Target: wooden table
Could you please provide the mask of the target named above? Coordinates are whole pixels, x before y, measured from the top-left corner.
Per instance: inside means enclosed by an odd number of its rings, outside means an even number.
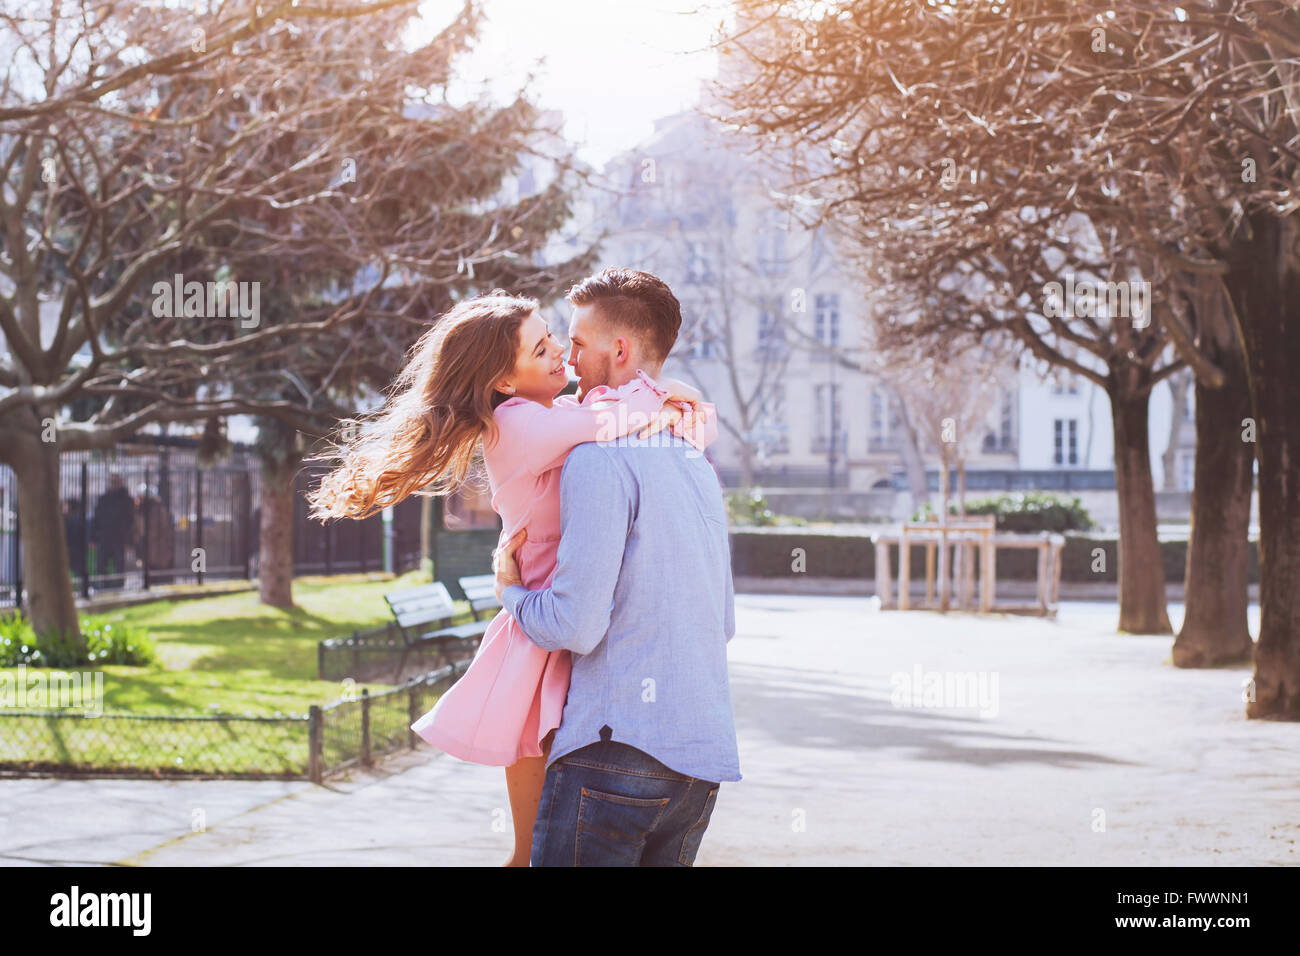
[[[945,610],[952,606],[948,554],[950,547],[955,551],[955,567],[958,590],[956,607],[974,609],[975,555],[979,558],[979,592],[978,609],[981,613],[1002,612],[1055,615],[1059,601],[1060,557],[1065,537],[1054,533],[1023,534],[995,531],[992,515],[978,518],[953,519],[947,524],[932,522],[903,524],[900,533],[874,533],[876,589],[882,608],[912,609],[910,550],[913,544],[924,545],[926,550],[926,581],[925,598],[920,608]],[[996,601],[996,553],[999,548],[1032,548],[1038,551],[1036,599],[1032,604]],[[899,549],[899,587],[896,601],[892,583],[890,549],[895,546]],[[936,577],[938,584],[938,600],[935,593]]]

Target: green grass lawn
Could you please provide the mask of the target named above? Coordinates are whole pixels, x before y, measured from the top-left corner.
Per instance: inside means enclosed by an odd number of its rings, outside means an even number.
[[[311,704],[327,703],[344,695],[340,682],[316,680],[318,641],[381,626],[392,617],[382,595],[397,588],[427,583],[427,576],[416,570],[393,580],[367,581],[346,576],[298,578],[292,589],[297,608],[291,612],[259,603],[256,590],[193,600],[153,602],[96,615],[146,628],[154,642],[161,663],[155,667],[103,665],[105,713],[156,714],[218,714],[272,716],[278,714],[305,714]],[[366,684],[372,692],[388,685]]]
[[[103,713],[145,716],[229,716],[230,720],[203,722],[120,719],[69,720],[34,717],[6,717],[0,737],[0,764],[211,773],[300,774],[306,771],[308,735],[306,721],[253,722],[237,718],[305,716],[311,704],[323,704],[346,696],[341,682],[317,680],[317,642],[381,626],[392,618],[382,594],[395,589],[428,583],[428,572],[414,571],[393,580],[364,580],[363,575],[296,578],[292,589],[297,608],[290,612],[260,604],[256,590],[185,601],[163,600],[95,615],[147,629],[160,661],[153,667],[103,665]],[[323,744],[326,761],[355,754],[358,716],[352,711],[325,717]],[[403,703],[372,710],[372,733],[386,739],[402,740],[410,718]],[[368,683],[350,689],[378,691],[389,685]],[[17,674],[17,668],[3,668],[0,673]]]

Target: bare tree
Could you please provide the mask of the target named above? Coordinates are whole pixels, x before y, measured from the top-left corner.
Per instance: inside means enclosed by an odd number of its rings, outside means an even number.
[[[515,166],[534,114],[526,103],[457,110],[436,100],[478,19],[470,5],[421,50],[403,50],[394,40],[415,11],[414,2],[331,8],[303,1],[281,19],[242,3],[199,14],[166,6],[59,4],[41,18],[8,16],[18,47],[0,97],[0,327],[7,351],[0,359],[0,460],[14,468],[18,484],[29,613],[37,633],[79,632],[55,488],[61,451],[109,447],[152,423],[197,421],[235,414],[265,415],[314,437],[328,430],[356,385],[381,373],[361,357],[366,350],[389,361],[434,313],[427,309],[468,284],[531,273],[540,237],[568,213],[562,188],[510,205],[492,201],[498,184]],[[83,420],[71,420],[63,409],[88,399],[94,410]],[[178,36],[191,37],[192,55],[172,56]],[[295,286],[286,273],[308,270],[312,281]],[[336,294],[319,295],[320,282],[338,279]]]
[[[963,4],[845,2],[821,5],[814,19],[797,19],[796,5],[745,0],[739,41],[767,30],[786,42],[749,45],[755,79],[748,87],[746,120],[765,132],[781,130],[817,143],[831,159],[827,199],[860,220],[864,236],[897,257],[900,224],[923,228],[928,237],[903,270],[915,281],[962,260],[1006,289],[986,310],[1020,331],[1035,354],[1055,362],[1050,342],[1035,346],[1032,306],[1041,303],[1042,264],[1053,250],[1077,258],[1066,219],[1081,216],[1101,242],[1089,271],[1108,280],[1150,282],[1154,322],[1140,335],[1107,329],[1113,348],[1103,377],[1114,408],[1118,481],[1121,498],[1121,629],[1161,629],[1154,575],[1142,571],[1160,559],[1144,521],[1151,478],[1145,456],[1145,393],[1186,362],[1207,386],[1221,390],[1233,378],[1202,349],[1214,336],[1180,319],[1178,301],[1200,276],[1219,277],[1227,294],[1243,353],[1252,410],[1233,431],[1257,452],[1261,519],[1261,624],[1251,716],[1300,713],[1300,503],[1293,492],[1300,453],[1300,426],[1291,412],[1300,402],[1300,384],[1290,370],[1300,352],[1300,326],[1287,311],[1300,261],[1295,251],[1297,104],[1293,89],[1300,64],[1300,22],[1294,4],[1270,0],[1179,5],[1034,2],[992,8]],[[1198,441],[1198,476],[1225,475],[1216,488],[1240,494],[1236,458],[1202,472],[1200,457],[1228,451],[1224,443]],[[1049,329],[1062,340],[1096,338],[1091,323],[1060,317]],[[1152,361],[1171,343],[1180,359],[1158,368]],[[1212,544],[1193,535],[1193,550]],[[788,43],[794,28],[806,42]]]
[[[806,307],[806,287],[813,278],[790,269],[799,252],[790,248],[756,248],[756,232],[739,218],[741,209],[759,207],[776,214],[776,203],[764,200],[761,164],[741,158],[737,142],[708,121],[694,116],[677,128],[677,136],[646,157],[632,156],[610,168],[617,190],[608,231],[627,241],[645,236],[636,266],[658,272],[670,282],[682,305],[683,325],[671,359],[707,394],[721,387],[726,399],[717,401],[720,423],[740,452],[740,484],[747,488],[754,484],[758,457],[782,440],[772,425],[780,414],[795,322]]]

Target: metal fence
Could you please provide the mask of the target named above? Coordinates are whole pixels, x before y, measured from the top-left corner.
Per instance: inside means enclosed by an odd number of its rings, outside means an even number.
[[[329,639],[318,642],[318,680],[336,681],[350,678],[356,681],[398,681],[407,673],[428,671],[451,662],[464,654],[473,654],[480,640],[478,636],[449,642],[445,645],[417,641],[408,643],[395,623],[390,621],[386,626],[363,632],[355,632],[349,637]],[[470,615],[459,615],[455,623],[467,623]]]
[[[310,716],[310,755],[307,778],[319,783],[328,774],[356,765],[371,766],[375,755],[407,748],[414,749],[421,739],[409,728],[470,666],[472,655],[387,691],[372,695],[363,691],[358,699],[336,701],[322,707],[312,706]]]
[[[61,456],[59,497],[75,590],[84,597],[111,592],[148,590],[153,585],[256,577],[261,497],[260,469],[255,455],[237,448],[228,460],[211,467],[199,466],[192,440],[128,442],[104,452],[69,452]],[[370,571],[383,569],[384,527],[380,514],[361,521],[344,520],[325,523],[309,520],[305,491],[319,479],[323,466],[308,466],[295,477],[294,574]],[[22,604],[23,572],[21,553],[22,517],[18,510],[16,479],[11,469],[0,465],[0,607]],[[420,564],[420,499],[412,497],[393,508],[392,535],[393,570],[400,574]]]
[[[1028,470],[1020,469],[967,469],[966,476],[966,491],[1052,491],[1073,492],[1100,490],[1114,491],[1116,487],[1114,469],[1097,469],[1093,470],[1071,469]],[[908,490],[907,477],[904,472],[895,471],[892,479],[894,490]],[[939,473],[937,469],[927,469],[928,490],[939,491]],[[956,490],[959,476],[955,468],[950,473],[950,488]]]
[[[192,716],[105,714],[94,716],[64,711],[0,711],[0,770],[35,773],[141,776],[217,776],[322,780],[325,776],[354,765],[369,766],[377,755],[415,746],[421,741],[409,728],[469,667],[469,657],[382,692],[311,707],[307,715],[269,716]]]

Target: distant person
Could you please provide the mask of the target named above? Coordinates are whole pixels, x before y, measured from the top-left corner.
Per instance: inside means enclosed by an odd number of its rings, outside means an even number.
[[[135,506],[121,475],[113,472],[109,477],[108,490],[99,496],[96,503],[92,524],[92,539],[96,548],[97,573],[101,576],[101,587],[108,589],[124,587],[125,555],[127,546],[133,543]]]
[[[150,583],[170,583],[174,577],[172,570],[174,559],[174,526],[170,515],[159,498],[149,493],[147,485],[142,484],[135,505],[134,531],[140,558],[148,566]]]

